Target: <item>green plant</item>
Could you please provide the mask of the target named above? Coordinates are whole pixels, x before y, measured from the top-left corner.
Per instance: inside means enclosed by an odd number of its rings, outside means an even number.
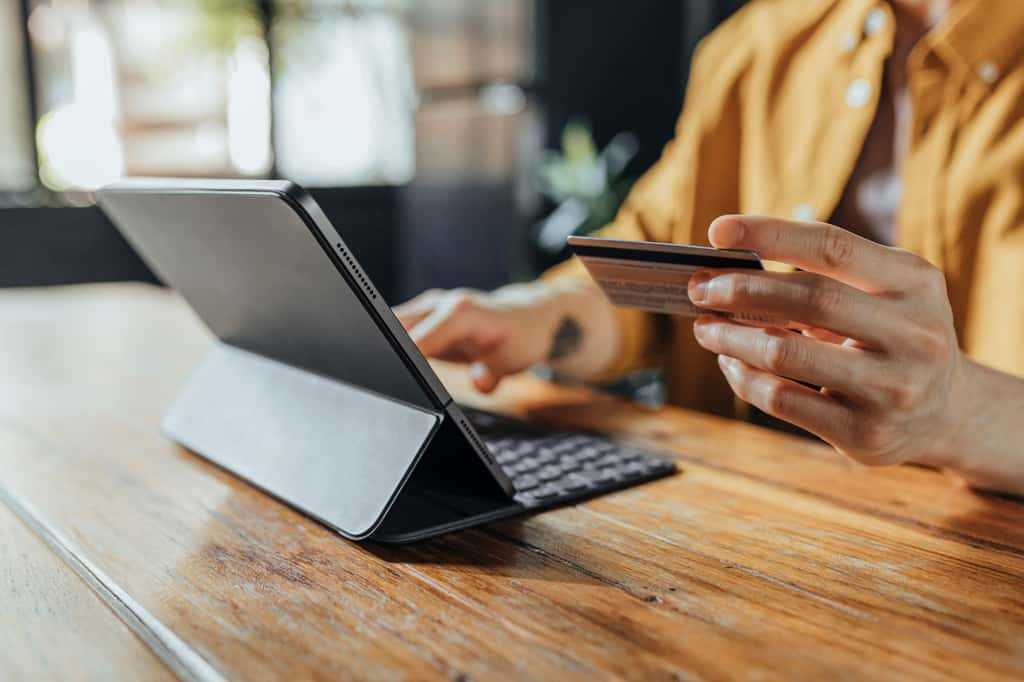
[[[539,190],[556,204],[556,209],[538,224],[536,235],[536,246],[546,254],[558,254],[565,246],[565,238],[573,234],[586,234],[601,228],[612,220],[625,198],[633,182],[632,178],[624,177],[627,166],[637,153],[637,137],[628,131],[617,134],[604,149],[598,152],[590,126],[580,118],[569,121],[563,131],[560,151],[549,150],[541,160],[537,173]]]
[[[226,53],[231,52],[241,37],[262,37],[263,31],[258,0],[194,0],[201,17],[198,33],[194,36],[195,44],[215,52]]]

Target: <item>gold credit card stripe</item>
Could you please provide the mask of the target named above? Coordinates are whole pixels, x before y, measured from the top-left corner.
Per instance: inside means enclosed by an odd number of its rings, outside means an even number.
[[[657,264],[645,263],[637,265],[631,262],[608,259],[599,259],[583,257],[582,261],[594,279],[598,278],[615,280],[622,279],[643,282],[657,282],[679,286],[686,287],[690,277],[698,269],[691,266],[665,266],[651,267]]]

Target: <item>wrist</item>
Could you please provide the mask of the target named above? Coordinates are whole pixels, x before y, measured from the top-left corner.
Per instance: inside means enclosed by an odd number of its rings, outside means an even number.
[[[523,285],[531,288],[531,297],[533,304],[529,313],[533,316],[533,325],[544,332],[546,338],[550,338],[566,317],[584,318],[586,314],[586,301],[589,288],[584,284],[576,282],[548,282],[541,281]]]
[[[958,356],[954,367],[945,401],[944,409],[939,416],[936,436],[931,446],[917,461],[922,464],[961,471],[970,467],[969,459],[971,451],[970,424],[976,421],[977,399],[977,374],[978,366],[965,356],[962,351],[958,351]]]
[[[572,280],[545,282],[545,304],[539,315],[546,331],[548,340],[546,364],[560,374],[582,380],[588,380],[600,374],[609,365],[617,350],[617,326],[614,311],[601,292],[593,284]]]
[[[960,412],[955,433],[936,464],[954,472],[971,487],[1024,496],[1024,469],[1019,444],[1024,436],[1020,415],[1024,412],[1024,381],[963,357],[962,383],[956,392],[950,392],[954,409]]]
[[[527,283],[506,285],[495,292],[501,301],[515,307],[520,311],[522,318],[521,323],[530,330],[530,337],[543,339],[545,343],[552,338],[562,319],[571,313],[577,302],[579,285],[536,281]]]
[[[1006,458],[1007,433],[1002,432],[1010,425],[1001,422],[991,413],[999,408],[992,403],[999,400],[1001,395],[1007,402],[1013,402],[1011,395],[1003,395],[1000,382],[1005,376],[973,361],[961,353],[948,398],[945,435],[937,444],[933,452],[920,461],[925,464],[938,467],[954,473],[965,483],[973,488],[997,490],[1021,494],[1024,490],[1021,474],[1014,458]]]

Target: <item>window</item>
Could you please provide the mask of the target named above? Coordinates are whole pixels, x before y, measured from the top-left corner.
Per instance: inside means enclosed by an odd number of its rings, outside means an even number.
[[[421,94],[421,105],[416,114],[418,172],[430,180],[460,182],[497,181],[517,176],[531,160],[533,151],[540,148],[539,117],[535,104],[528,96],[535,79],[533,3],[502,0],[432,0],[415,3],[409,21],[417,84]]]
[[[91,0],[28,0],[36,111],[35,134],[31,134],[23,43],[0,34],[0,73],[13,75],[1,87],[17,96],[0,98],[1,183],[25,182],[37,175],[53,191],[90,190],[124,176],[288,177],[310,186],[401,184],[416,179],[430,183],[509,182],[520,176],[541,145],[533,96],[533,0]],[[1,30],[21,36],[18,3],[7,2]]]
[[[0,7],[0,82],[7,84],[0,93],[0,191],[25,191],[33,188],[35,172],[31,146],[32,142],[27,80],[25,70],[23,33],[20,29],[21,22],[21,10],[16,2],[1,2]]]
[[[509,180],[521,169],[521,147],[530,147],[535,111],[524,94],[533,78],[533,3],[522,0],[358,0],[350,2],[282,2],[274,25],[276,132],[279,166],[283,174],[309,185],[403,183],[413,178],[432,183]]]
[[[368,3],[314,3],[310,6],[293,5],[282,11],[272,26],[275,51],[275,130],[280,173],[308,185],[401,184],[411,179],[415,171],[412,114],[417,103],[404,29],[396,12],[387,7],[362,6]]]
[[[40,119],[37,132],[41,179],[53,189],[94,188],[125,175],[235,176],[264,174],[270,170],[270,88],[268,55],[260,20],[249,3],[212,0],[110,0],[90,4],[36,0],[28,22],[38,70]]]

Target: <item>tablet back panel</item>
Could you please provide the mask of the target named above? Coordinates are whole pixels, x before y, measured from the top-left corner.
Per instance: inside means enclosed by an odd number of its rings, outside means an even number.
[[[322,239],[281,192],[270,190],[264,191],[169,191],[163,188],[150,192],[135,186],[102,190],[99,204],[162,280],[177,289],[212,330],[225,343],[343,381],[425,409],[436,410],[444,407],[436,393],[425,385],[421,373],[410,368],[407,354],[402,354],[388,340],[393,338],[359,298],[359,285],[349,286],[316,239]]]

